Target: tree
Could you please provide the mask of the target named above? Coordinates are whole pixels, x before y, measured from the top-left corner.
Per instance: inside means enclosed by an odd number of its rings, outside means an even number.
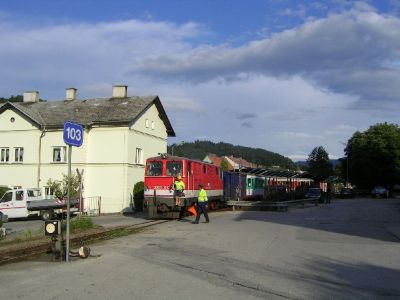
[[[68,175],[62,174],[63,178],[61,181],[58,181],[50,179],[47,182],[47,186],[49,186],[57,198],[62,199],[67,196],[68,188]],[[78,195],[79,189],[79,178],[77,174],[71,174],[70,197],[75,199]]]
[[[314,177],[316,181],[321,181],[325,180],[330,176],[333,174],[333,168],[331,163],[330,163],[328,154],[324,148],[324,147],[320,146],[319,147],[315,147],[309,155],[308,160],[307,158],[308,166],[308,172]]]
[[[22,95],[18,95],[14,96],[13,95],[8,98],[0,97],[0,103],[4,103],[9,101],[10,102],[23,102],[23,97]]]
[[[0,97],[0,103],[11,102],[23,102],[23,95],[18,95],[14,96],[12,95],[8,98]],[[46,100],[40,99],[39,98],[39,102],[46,102]]]
[[[229,165],[228,166],[228,162],[224,157],[221,161],[221,162],[220,166],[222,170],[227,171],[228,171]]]
[[[355,132],[348,142],[345,150],[346,158],[343,170],[348,172],[349,181],[361,187],[370,189],[376,185],[380,185],[391,188],[395,184],[400,182],[400,129],[398,125],[385,123],[379,123],[372,126],[365,132]]]
[[[287,169],[296,170],[297,167],[292,160],[279,154],[258,148],[253,148],[236,145],[237,146],[231,144],[222,142],[216,143],[209,141],[200,141],[198,140],[193,142],[182,142],[178,144],[173,144],[168,147],[168,153],[174,153],[175,156],[179,156],[202,160],[207,154],[212,153],[216,154],[218,156],[228,156],[232,155],[236,157],[241,157],[246,160],[255,164],[269,168],[273,166],[280,166],[280,168],[287,170]]]

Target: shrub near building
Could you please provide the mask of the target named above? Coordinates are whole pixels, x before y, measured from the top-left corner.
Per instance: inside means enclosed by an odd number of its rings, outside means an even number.
[[[135,183],[133,190],[134,200],[134,207],[135,211],[139,211],[139,212],[143,211],[144,190],[144,182],[142,181]]]

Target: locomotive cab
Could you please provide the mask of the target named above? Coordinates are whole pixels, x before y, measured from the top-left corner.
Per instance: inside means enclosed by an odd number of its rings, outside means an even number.
[[[149,218],[178,218],[181,206],[188,207],[192,205],[196,202],[198,193],[198,186],[200,183],[204,185],[210,198],[214,200],[223,201],[223,192],[222,173],[220,168],[210,164],[195,160],[173,156],[164,155],[147,159],[145,173],[145,199],[144,203],[148,213]],[[178,203],[174,194],[174,183],[178,176],[181,176],[185,186],[184,195],[179,197]]]

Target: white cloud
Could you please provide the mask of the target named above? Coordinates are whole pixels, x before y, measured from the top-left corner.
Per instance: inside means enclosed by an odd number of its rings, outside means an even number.
[[[167,22],[144,22],[132,20],[110,23],[86,24],[85,23],[38,27],[32,27],[11,23],[0,22],[0,36],[3,44],[8,46],[0,48],[0,74],[9,78],[8,82],[0,81],[0,87],[3,92],[16,88],[12,83],[24,83],[27,89],[33,88],[38,89],[45,85],[60,89],[60,83],[69,82],[67,86],[74,85],[83,87],[81,91],[85,93],[86,85],[125,81],[129,78],[126,73],[142,59],[149,55],[154,55],[162,53],[169,54],[186,51],[191,47],[185,40],[200,34],[202,28],[194,23],[179,25]],[[18,93],[23,91],[16,90],[10,93]],[[54,89],[49,96],[54,97]]]
[[[345,134],[350,135],[354,133],[356,131],[360,129],[360,128],[346,124],[337,124],[332,127],[327,129],[325,133],[327,135],[332,135]]]
[[[268,76],[283,77],[299,76],[327,90],[356,96],[365,105],[370,101],[397,101],[400,93],[400,69],[386,66],[395,66],[400,58],[400,18],[379,14],[369,6],[360,4],[357,8],[345,13],[331,15],[323,19],[309,21],[300,27],[274,34],[272,37],[252,42],[240,47],[232,48],[228,45],[204,46],[194,48],[188,52],[170,55],[164,54],[144,59],[135,70],[157,77],[165,76],[189,79],[195,81],[205,81],[215,78],[235,79],[236,75],[242,73],[264,74]]]
[[[295,162],[298,161],[304,161],[308,159],[308,154],[302,153],[296,153],[294,154],[288,155],[289,158]]]
[[[382,15],[370,10],[358,10],[321,19],[310,21],[301,26],[234,48],[227,44],[214,46],[194,44],[192,40],[207,33],[203,26],[191,22],[179,25],[170,22],[142,21],[135,20],[93,24],[36,25],[32,27],[0,20],[0,37],[5,47],[0,47],[0,89],[3,97],[32,89],[39,90],[44,99],[60,99],[64,97],[64,88],[72,86],[78,88],[78,97],[105,97],[111,95],[111,85],[119,83],[129,84],[129,95],[159,94],[177,135],[171,142],[189,141],[198,138],[262,148],[293,157],[306,157],[314,147],[322,145],[332,157],[342,157],[344,148],[340,141],[347,141],[356,130],[363,130],[378,122],[398,122],[398,96],[400,92],[400,80],[398,64],[400,60],[400,22],[398,18]]]
[[[311,139],[323,139],[323,137],[322,136],[318,136],[303,132],[290,132],[286,131],[282,133],[284,134],[283,135],[287,136],[291,138]]]

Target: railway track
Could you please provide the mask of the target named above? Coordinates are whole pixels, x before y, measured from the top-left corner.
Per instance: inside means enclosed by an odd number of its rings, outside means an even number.
[[[70,240],[71,247],[78,247],[99,241],[118,237],[134,233],[142,229],[171,221],[175,221],[175,219],[154,219],[138,224],[126,226],[118,226],[106,229],[104,228],[88,230],[88,231],[78,233],[71,235]],[[0,265],[26,260],[45,253],[49,251],[52,243],[50,238],[40,238],[42,239],[1,246],[0,244]],[[230,208],[225,207],[208,212],[211,213],[221,211],[228,211]]]
[[[121,226],[104,229],[105,228],[98,228],[78,233],[71,235],[70,241],[71,247],[78,247],[99,241],[123,236],[135,233],[145,228],[168,222],[172,220],[151,220],[146,222],[128,226]],[[50,238],[45,238],[37,240],[24,242],[15,244],[0,246],[0,266],[8,263],[26,260],[33,257],[46,253],[51,247],[52,242],[51,242]]]

